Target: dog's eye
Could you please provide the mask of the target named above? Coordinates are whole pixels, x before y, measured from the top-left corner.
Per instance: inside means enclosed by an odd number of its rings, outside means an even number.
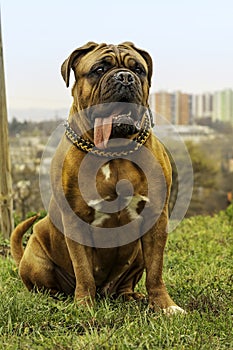
[[[98,75],[102,75],[100,74],[104,73],[104,67],[102,66],[98,67],[95,69],[95,71]]]
[[[144,72],[143,71],[142,68],[138,67],[136,67],[135,70],[136,73],[140,75]]]

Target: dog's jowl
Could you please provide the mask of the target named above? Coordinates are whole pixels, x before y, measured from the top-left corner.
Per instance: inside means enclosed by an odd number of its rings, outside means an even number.
[[[73,101],[62,138],[52,160],[50,173],[52,193],[47,216],[36,223],[33,228],[33,232],[24,251],[22,244],[22,237],[27,230],[37,220],[37,216],[31,218],[18,225],[11,236],[11,252],[19,268],[19,273],[27,289],[48,290],[53,295],[57,293],[72,294],[79,302],[92,304],[96,295],[116,297],[122,296],[126,300],[145,298],[139,293],[134,292],[134,288],[141,278],[144,271],[146,275],[146,286],[150,308],[157,310],[162,310],[167,313],[184,312],[169,296],[162,278],[164,248],[167,240],[168,204],[171,182],[171,167],[165,149],[152,133],[151,115],[148,104],[148,99],[152,73],[152,59],[148,53],[128,41],[118,45],[99,44],[91,42],[73,51],[62,65],[61,74],[68,88],[72,70],[75,80],[72,90]]]

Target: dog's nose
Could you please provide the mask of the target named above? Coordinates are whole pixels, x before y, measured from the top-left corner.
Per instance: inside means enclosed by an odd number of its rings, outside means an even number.
[[[123,85],[130,85],[134,82],[134,78],[132,74],[130,72],[124,71],[120,71],[114,74],[114,78]]]

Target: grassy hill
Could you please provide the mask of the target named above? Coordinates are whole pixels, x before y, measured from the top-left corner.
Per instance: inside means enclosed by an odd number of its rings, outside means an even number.
[[[233,349],[232,322],[233,303],[232,274],[233,228],[233,219],[232,206],[226,212],[222,212],[213,217],[205,217],[199,216],[186,219],[170,234],[165,256],[164,277],[168,290],[176,302],[187,311],[187,315],[181,315],[169,317],[159,313],[153,313],[148,309],[147,304],[132,302],[124,303],[120,301],[99,300],[93,309],[84,309],[73,303],[72,299],[64,300],[60,297],[56,300],[42,294],[30,293],[26,290],[19,278],[14,264],[8,253],[8,243],[2,240],[0,250],[0,349],[52,349],[68,350],[75,349],[187,349]],[[145,292],[144,281],[137,287],[140,291]]]

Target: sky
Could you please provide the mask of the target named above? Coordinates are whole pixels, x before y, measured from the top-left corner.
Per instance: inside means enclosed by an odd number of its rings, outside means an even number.
[[[117,44],[124,41],[133,41],[135,45],[148,51],[152,56],[154,65],[151,92],[162,90],[172,91],[177,90],[190,93],[212,92],[233,87],[233,0],[140,0],[120,0],[116,1],[98,0],[94,1],[64,0],[42,0],[38,1],[28,0],[0,0],[6,86],[7,90],[7,102],[9,111],[30,110],[33,117],[33,109],[39,108],[50,109],[54,111],[67,108],[71,105],[70,89],[66,88],[60,73],[60,67],[63,62],[73,50],[89,41],[102,42]]]

